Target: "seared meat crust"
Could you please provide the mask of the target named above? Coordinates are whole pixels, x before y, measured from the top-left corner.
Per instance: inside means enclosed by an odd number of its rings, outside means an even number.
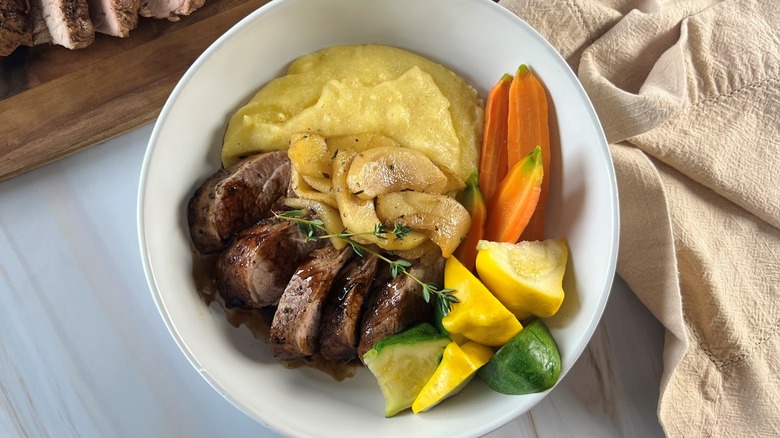
[[[31,18],[32,8],[29,0],[0,0],[0,56],[6,56],[13,52],[18,46],[25,45],[32,45],[32,20]]]
[[[94,29],[89,14],[88,6],[86,0],[34,0],[41,13],[50,34],[52,43],[64,46],[70,49],[77,49],[86,47],[94,41]]]
[[[339,363],[345,363],[354,359],[357,354],[357,344],[359,336],[360,322],[365,303],[377,271],[378,257],[367,253],[366,256],[353,259],[341,272],[328,297],[322,319],[321,330],[320,353],[325,359]]]
[[[282,221],[257,225],[239,233],[233,242],[219,257],[217,262],[216,279],[217,289],[228,308],[237,307],[248,309],[255,309],[276,304],[297,267],[309,253],[322,246],[325,240],[307,241],[293,222]]]
[[[236,233],[261,219],[272,217],[272,208],[286,196],[290,179],[290,162],[285,151],[276,151],[247,158],[231,169],[221,169],[205,181],[195,192],[188,205],[188,220],[191,238],[197,250],[205,254],[221,251]]]
[[[348,246],[340,250],[330,245],[312,253],[294,274],[281,297],[271,326],[270,341],[272,354],[280,361],[287,361],[310,356],[317,351],[319,339],[321,317],[325,301],[340,270],[354,254]]]
[[[425,302],[422,296],[422,287],[406,275],[400,275],[395,278],[372,294],[362,320],[361,333],[358,348],[358,356],[362,362],[365,353],[372,348],[375,343],[384,338],[398,333],[416,323],[431,320],[433,315],[431,304]],[[418,264],[408,268],[410,273],[425,283],[432,282],[441,285],[443,278],[444,259],[440,258],[431,264]]]

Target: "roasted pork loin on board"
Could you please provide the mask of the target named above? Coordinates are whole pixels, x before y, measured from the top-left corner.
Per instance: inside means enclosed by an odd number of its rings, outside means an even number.
[[[139,15],[178,22],[180,16],[187,16],[204,5],[205,0],[0,0],[0,56],[10,55],[18,46],[30,46],[51,43],[74,49],[84,48],[94,41],[95,32],[117,37],[128,37],[132,29],[137,27]]]
[[[140,6],[140,0],[88,0],[90,15],[95,31],[101,33],[117,37],[128,37],[131,30],[137,26],[138,20],[138,13]]]
[[[33,24],[32,15],[32,6],[29,0],[0,0],[0,56],[6,56],[13,52],[18,46],[27,45],[32,45],[32,28]]]
[[[141,16],[162,19],[167,19],[171,21],[178,21],[181,16],[185,16],[190,14],[204,5],[205,0],[142,0],[141,7],[139,13]]]
[[[86,0],[34,0],[41,12],[53,44],[61,45],[70,49],[76,49],[86,47],[94,41],[94,28],[90,19],[88,5]]]
[[[47,27],[46,22],[43,17],[43,13],[40,4],[34,0],[30,0],[32,5],[32,32],[33,30],[32,42],[33,46],[52,43],[52,37]]]

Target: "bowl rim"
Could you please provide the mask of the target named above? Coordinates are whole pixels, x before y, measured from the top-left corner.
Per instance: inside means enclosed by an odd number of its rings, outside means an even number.
[[[274,9],[287,7],[293,3],[312,0],[271,0],[239,21],[217,39],[196,59],[179,80],[169,96],[155,122],[144,156],[140,172],[136,206],[137,234],[144,274],[155,305],[169,333],[180,350],[202,378],[218,393],[238,410],[270,430],[286,435],[294,435],[299,431],[280,422],[271,422],[254,414],[236,397],[223,389],[214,377],[201,364],[177,329],[162,300],[161,292],[158,287],[154,269],[149,256],[144,215],[145,211],[145,200],[150,162],[164,124],[182,91],[205,62],[228,40],[262,15]],[[617,265],[620,230],[619,201],[615,169],[603,128],[593,105],[577,76],[563,57],[538,31],[512,12],[491,0],[476,0],[498,9],[498,13],[505,15],[527,29],[549,48],[576,81],[577,92],[582,95],[588,116],[592,119],[598,141],[598,149],[606,166],[609,192],[610,219],[613,225],[610,231],[611,239],[603,289],[595,306],[595,310],[588,321],[586,330],[573,348],[575,364],[589,343],[602,317],[611,292]],[[503,418],[510,417],[509,421],[527,412],[547,396],[553,388],[544,392],[525,409],[520,408],[507,411]],[[499,424],[473,429],[481,436],[505,425],[507,421],[499,421]],[[556,386],[560,383],[571,368],[562,371]]]

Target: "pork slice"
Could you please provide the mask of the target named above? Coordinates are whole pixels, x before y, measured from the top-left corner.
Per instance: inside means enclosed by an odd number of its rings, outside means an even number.
[[[18,46],[27,45],[32,45],[32,22],[31,15],[32,9],[29,0],[0,0],[0,56],[6,56],[11,54]]]
[[[140,0],[88,0],[90,16],[96,32],[118,37],[128,37],[131,30],[137,26],[138,20],[138,13],[140,6]]]
[[[34,0],[38,3],[53,43],[72,49],[84,48],[94,41],[94,28],[91,21],[86,0]]]
[[[362,362],[365,353],[372,348],[375,343],[384,338],[398,333],[418,322],[431,321],[433,316],[433,305],[425,302],[422,296],[422,287],[406,275],[399,275],[372,294],[362,320],[360,336],[358,347],[358,356]],[[444,259],[440,257],[435,261],[428,264],[418,264],[408,268],[409,272],[424,283],[435,283],[441,287],[443,279]]]
[[[294,274],[281,297],[270,329],[270,345],[273,356],[281,361],[289,361],[313,355],[317,351],[320,332],[320,323],[325,301],[340,270],[353,254],[349,246],[339,250],[330,245],[312,253]]]
[[[272,216],[272,207],[287,194],[290,178],[290,162],[285,151],[276,151],[247,158],[231,169],[221,169],[202,183],[188,203],[188,219],[191,237],[196,249],[202,253],[213,253],[224,249],[234,234],[260,220]]]
[[[325,359],[339,363],[346,363],[356,358],[357,354],[357,345],[361,318],[366,300],[377,272],[378,258],[370,253],[365,256],[353,259],[340,273],[331,293],[328,297],[322,319],[320,346],[320,353]]]
[[[159,19],[167,19],[171,21],[178,21],[180,16],[185,16],[190,14],[201,7],[205,4],[205,0],[141,0],[141,6],[139,13],[141,16]]]
[[[33,31],[32,42],[33,46],[52,43],[52,37],[46,25],[46,21],[43,17],[43,13],[41,9],[41,5],[37,1],[32,1],[32,33]]]
[[[256,309],[277,304],[286,286],[298,266],[310,253],[323,245],[325,240],[306,241],[294,223],[286,221],[279,222],[265,223],[249,228],[239,233],[233,242],[217,259],[215,280],[217,288],[227,307],[232,308]]]

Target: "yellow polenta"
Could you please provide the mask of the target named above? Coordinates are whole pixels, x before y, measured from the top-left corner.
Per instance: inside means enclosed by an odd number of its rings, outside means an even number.
[[[452,71],[420,56],[404,50],[378,45],[333,47],[301,57],[291,64],[286,75],[271,81],[230,119],[222,152],[223,165],[230,166],[243,156],[258,152],[287,149],[291,135],[300,132],[314,132],[326,137],[346,134],[377,133],[393,138],[402,146],[420,151],[437,164],[450,170],[464,180],[477,165],[478,145],[482,135],[483,109],[474,89]]]

